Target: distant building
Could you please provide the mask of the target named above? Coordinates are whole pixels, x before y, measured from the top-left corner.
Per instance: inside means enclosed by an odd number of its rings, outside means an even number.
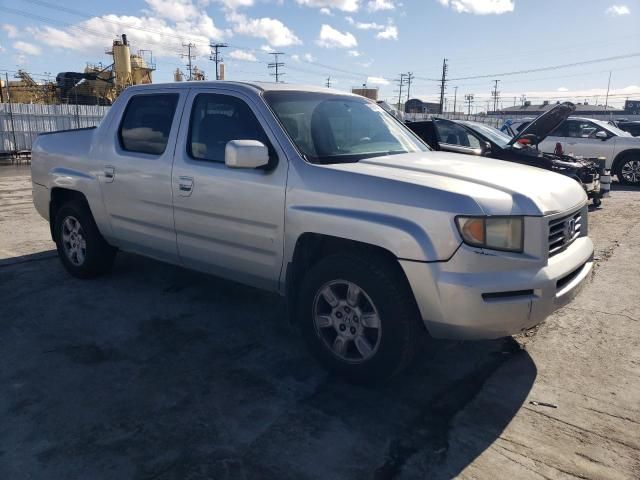
[[[439,113],[440,105],[439,103],[427,102],[414,98],[406,101],[404,105],[404,112],[407,113],[430,114],[435,114]]]
[[[529,102],[525,102],[524,105],[509,107],[496,112],[489,112],[489,115],[504,115],[537,116],[551,109],[560,102],[552,103],[546,101],[539,105],[534,105]],[[574,115],[580,116],[591,115],[601,115],[605,113],[620,114],[626,113],[624,111],[610,106],[606,108],[604,105],[591,105],[585,102],[586,103],[577,103]]]
[[[378,88],[356,87],[351,89],[351,93],[362,96],[371,100],[378,101],[378,92],[379,92]]]
[[[640,115],[640,100],[627,100],[625,103],[624,113],[630,115]]]

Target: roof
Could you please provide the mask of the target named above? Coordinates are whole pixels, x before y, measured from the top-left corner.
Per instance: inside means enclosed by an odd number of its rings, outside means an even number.
[[[158,87],[165,88],[209,88],[220,87],[227,88],[238,91],[258,91],[262,92],[271,91],[299,91],[328,93],[351,96],[352,94],[347,92],[315,85],[294,84],[269,82],[247,82],[223,81],[202,81],[180,82],[157,83],[128,87],[134,89],[142,89]]]

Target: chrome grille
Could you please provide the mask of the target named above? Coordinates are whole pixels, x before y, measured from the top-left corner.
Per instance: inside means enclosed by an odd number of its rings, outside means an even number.
[[[581,210],[570,215],[549,221],[549,233],[548,237],[549,253],[549,258],[561,252],[566,248],[581,235],[583,222],[582,221],[583,212]]]

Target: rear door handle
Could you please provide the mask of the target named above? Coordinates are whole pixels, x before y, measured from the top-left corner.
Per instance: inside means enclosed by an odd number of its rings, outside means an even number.
[[[110,183],[114,181],[115,177],[115,167],[111,166],[105,166],[104,172],[105,180],[106,183]]]
[[[193,177],[184,176],[180,176],[178,184],[179,194],[182,196],[189,196],[192,194],[194,183]]]

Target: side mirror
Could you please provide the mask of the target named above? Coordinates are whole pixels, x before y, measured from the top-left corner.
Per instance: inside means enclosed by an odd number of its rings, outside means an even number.
[[[608,136],[606,132],[602,130],[600,131],[598,131],[595,135],[595,137],[599,139],[604,140],[608,139]]]
[[[265,166],[269,163],[269,155],[268,148],[262,142],[255,140],[232,140],[227,143],[225,149],[225,166],[232,168],[244,168],[253,169]]]
[[[490,142],[484,142],[482,149],[482,155],[485,156],[490,156],[492,152],[492,147]]]

